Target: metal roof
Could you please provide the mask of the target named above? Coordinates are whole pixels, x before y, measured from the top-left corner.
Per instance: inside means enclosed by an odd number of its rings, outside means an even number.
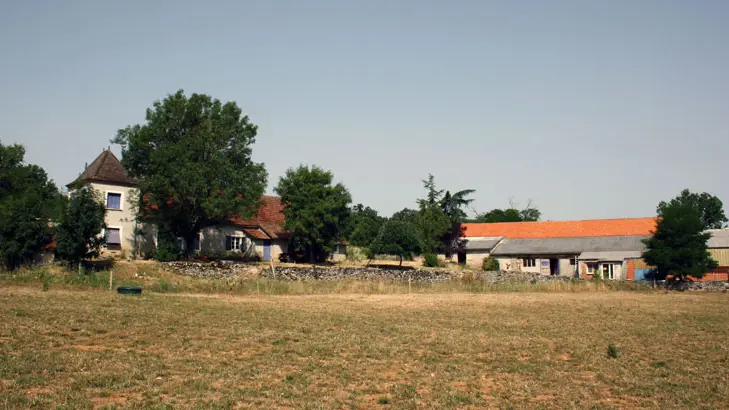
[[[709,248],[729,248],[729,229],[715,229],[713,230],[708,230],[709,233],[711,233],[711,236],[707,243]]]
[[[471,239],[465,240],[465,250],[491,250],[504,238],[500,237],[492,237],[494,238]]]
[[[640,258],[642,255],[642,251],[589,251],[585,252],[582,252],[579,257],[580,260],[612,261],[622,261],[626,259]]]
[[[627,251],[644,251],[645,245],[641,242],[648,236],[611,236],[609,237],[586,237],[564,238],[532,239],[505,239],[490,253],[495,256],[504,255],[578,255],[584,252]]]

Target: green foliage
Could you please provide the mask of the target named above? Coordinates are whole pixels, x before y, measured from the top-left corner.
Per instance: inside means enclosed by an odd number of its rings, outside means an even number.
[[[0,265],[6,269],[13,270],[24,264],[30,264],[53,239],[49,223],[58,215],[63,204],[63,199],[58,190],[42,168],[24,163],[25,149],[20,145],[3,146],[0,142]]]
[[[255,212],[266,185],[267,174],[263,164],[252,162],[251,147],[255,140],[257,128],[233,101],[225,103],[202,94],[193,94],[188,97],[180,90],[161,101],[155,102],[152,108],[147,110],[145,124],[129,126],[120,130],[113,142],[122,146],[122,162],[132,177],[136,178],[142,194],[140,220],[167,225],[173,234],[191,244],[201,228],[235,216],[248,217]],[[194,249],[188,246],[185,251],[188,256]]]
[[[77,264],[82,260],[96,257],[100,254],[100,250],[105,241],[102,232],[105,227],[105,216],[106,210],[101,196],[90,187],[86,186],[74,191],[59,224],[56,228],[56,257],[71,264]]]
[[[342,235],[351,245],[363,247],[369,246],[375,239],[382,225],[386,219],[378,215],[377,211],[369,207],[366,207],[361,204],[356,204],[351,210],[350,215],[345,226]]]
[[[439,267],[443,266],[443,263],[438,259],[438,255],[434,253],[425,253],[424,256],[423,265],[426,267]]]
[[[615,346],[614,344],[609,344],[607,348],[607,356],[610,358],[618,358],[620,354],[618,350]]]
[[[346,259],[350,261],[362,261],[366,259],[370,259],[374,256],[369,248],[360,247],[349,245],[346,249]]]
[[[415,221],[416,226],[419,230],[423,253],[434,253],[443,247],[443,239],[452,228],[453,230],[453,224],[449,215],[444,211],[442,200],[444,191],[436,188],[433,175],[429,175],[428,180],[422,181],[427,192],[426,197],[418,200],[419,209],[416,216]]]
[[[351,201],[351,196],[345,187],[340,183],[333,185],[333,174],[316,166],[310,168],[302,165],[295,169],[288,169],[286,173],[280,180],[275,190],[280,196],[284,204],[285,228],[293,233],[291,244],[293,250],[307,254],[311,263],[324,261],[332,251],[334,242],[341,236],[350,213],[349,205]]]
[[[488,257],[483,259],[482,266],[482,270],[487,271],[499,271],[500,267],[499,263],[497,259],[490,257]]]
[[[152,252],[152,257],[159,261],[165,262],[178,260],[180,257],[180,250],[178,244],[176,235],[169,229],[163,225],[158,228],[157,239],[157,247]]]
[[[658,207],[658,222],[653,236],[644,241],[647,248],[642,257],[648,265],[655,266],[652,275],[654,279],[664,279],[669,275],[673,275],[676,280],[684,280],[689,276],[700,278],[718,266],[708,251],[707,244],[710,234],[704,231],[706,225],[701,208],[695,202],[685,200],[685,190],[680,196],[668,202],[661,202]]]
[[[441,202],[441,206],[445,214],[449,217],[451,227],[444,235],[441,239],[442,249],[448,259],[459,249],[463,248],[465,241],[463,240],[464,232],[461,223],[465,221],[467,216],[463,208],[469,205],[474,200],[466,197],[475,192],[475,190],[467,189],[452,194],[447,190]]]
[[[390,220],[410,222],[410,223],[415,224],[417,221],[417,211],[407,208],[405,208],[396,212],[391,216]]]
[[[598,265],[595,265],[595,269],[593,274],[593,278],[591,278],[595,281],[602,281],[603,277],[602,275],[602,271],[600,270]]]
[[[541,217],[541,213],[538,209],[534,207],[530,200],[525,208],[518,210],[516,204],[511,203],[509,208],[503,209],[494,209],[486,213],[477,215],[475,219],[474,219],[469,222],[484,223],[517,222],[538,221]]]
[[[370,250],[374,254],[382,254],[395,255],[400,257],[400,265],[403,258],[411,258],[413,254],[420,252],[421,246],[418,233],[415,227],[410,223],[402,221],[391,221],[385,223],[380,230],[377,237],[373,242]]]
[[[661,214],[665,208],[678,203],[696,209],[699,213],[705,229],[721,229],[728,220],[724,212],[722,201],[717,197],[705,192],[700,194],[695,193],[691,193],[688,189],[684,189],[679,196],[668,202],[661,201],[658,206],[658,213]]]

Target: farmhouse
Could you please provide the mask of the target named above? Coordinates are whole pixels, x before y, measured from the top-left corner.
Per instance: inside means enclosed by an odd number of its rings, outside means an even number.
[[[137,218],[137,208],[139,193],[134,180],[130,177],[117,157],[109,150],[104,150],[91,164],[87,166],[78,178],[68,185],[69,195],[82,186],[89,185],[100,194],[106,208],[106,246],[103,254],[110,256],[130,255],[141,256],[148,254],[157,247],[157,228],[153,225],[140,223]],[[227,252],[243,254],[256,254],[264,260],[276,258],[287,249],[289,234],[283,228],[284,216],[280,198],[272,196],[263,196],[257,214],[249,219],[232,218],[225,223],[204,228],[198,235],[198,239],[193,245],[195,250],[203,254],[210,254]],[[184,241],[179,237],[178,242],[180,247],[185,247]]]
[[[466,243],[459,255],[459,261],[476,266],[480,265],[484,258],[491,256],[498,261],[501,269],[534,272],[551,275],[592,277],[597,271],[606,279],[631,279],[628,262],[635,259],[639,259],[644,248],[642,240],[650,236],[655,227],[656,218],[629,218],[623,219],[497,223],[468,223],[463,225],[464,235]]]

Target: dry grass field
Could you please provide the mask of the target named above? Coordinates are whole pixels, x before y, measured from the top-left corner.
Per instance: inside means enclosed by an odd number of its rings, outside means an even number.
[[[534,292],[369,295],[341,294],[299,296],[253,295],[238,296],[149,293],[141,296],[124,296],[101,290],[77,290],[3,285],[0,289],[0,408],[363,408],[729,408],[729,295],[721,293],[582,292],[562,293]],[[619,357],[611,358],[607,353],[609,343],[615,346]]]

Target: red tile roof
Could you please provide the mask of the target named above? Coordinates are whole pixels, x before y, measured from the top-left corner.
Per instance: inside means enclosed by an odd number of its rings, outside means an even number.
[[[469,223],[463,224],[465,237],[501,237],[519,239],[554,238],[586,237],[621,236],[650,236],[656,225],[656,218],[650,218],[637,218],[567,221],[512,222],[502,223]]]
[[[110,150],[104,150],[83,172],[75,181],[67,185],[69,187],[79,183],[92,182],[98,182],[134,186],[135,184],[134,180],[129,176],[119,160]]]
[[[261,199],[261,204],[256,215],[251,218],[243,220],[236,218],[231,218],[231,223],[247,227],[259,227],[273,239],[280,238],[285,238],[289,236],[289,233],[285,231],[283,227],[285,219],[283,212],[284,207],[279,197],[271,196],[263,196]],[[260,238],[264,240],[269,238]]]

